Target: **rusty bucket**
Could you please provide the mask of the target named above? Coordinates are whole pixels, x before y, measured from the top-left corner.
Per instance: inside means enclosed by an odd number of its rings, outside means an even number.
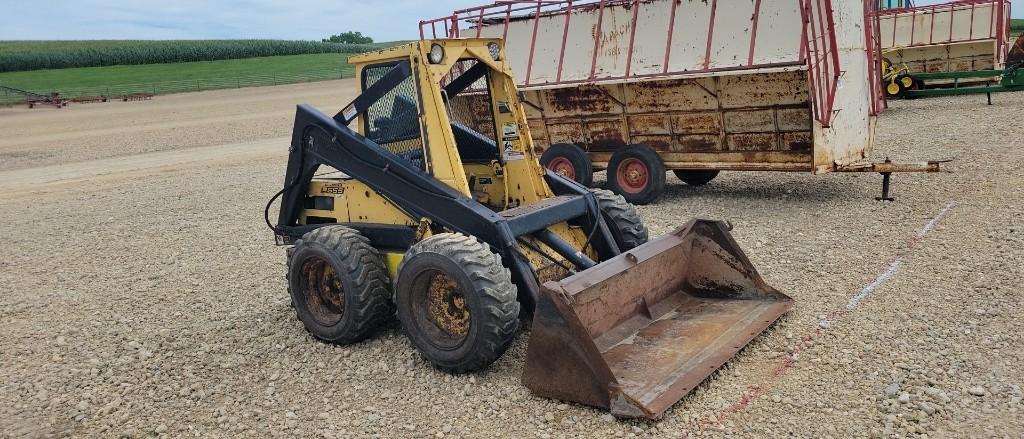
[[[523,377],[524,384],[538,395],[600,407],[619,417],[658,418],[792,307],[792,299],[766,284],[730,235],[727,223],[697,219],[673,232],[563,280],[544,283],[534,319]]]

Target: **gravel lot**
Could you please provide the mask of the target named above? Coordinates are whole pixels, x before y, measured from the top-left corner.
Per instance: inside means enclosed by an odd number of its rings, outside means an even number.
[[[981,96],[898,102],[880,120],[878,156],[902,160],[957,158],[940,174],[895,176],[896,203],[876,203],[879,176],[727,173],[705,188],[688,188],[670,176],[669,196],[639,210],[654,234],[667,232],[693,215],[733,221],[734,234],[768,282],[796,299],[796,308],[658,422],[621,422],[590,408],[534,397],[519,382],[527,336],[521,333],[511,350],[487,372],[455,377],[432,370],[393,326],[368,342],[344,348],[315,342],[304,332],[288,303],[284,280],[284,255],[262,223],[262,205],[281,183],[293,104],[307,101],[331,111],[352,95],[352,82],[337,82],[159,97],[151,102],[74,105],[62,110],[0,109],[0,219],[8,229],[0,254],[0,437],[556,437],[1023,437],[1022,396],[1024,381],[1024,326],[1016,313],[1024,304],[1024,157],[1022,153],[1024,93],[997,96],[991,108]],[[280,151],[216,155],[219,146],[281,137]],[[45,175],[35,190],[11,189],[37,166]],[[127,165],[104,171],[101,159],[120,156]],[[68,178],[68,168],[92,170]],[[184,151],[174,156],[151,156],[172,150]]]

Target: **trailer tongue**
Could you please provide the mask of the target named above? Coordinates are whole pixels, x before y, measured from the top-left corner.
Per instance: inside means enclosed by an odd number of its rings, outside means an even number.
[[[657,418],[703,381],[792,306],[792,300],[766,284],[731,237],[725,223],[695,219],[684,227],[574,276],[544,284],[535,315],[523,378],[524,385],[540,395],[602,407],[621,417]]]

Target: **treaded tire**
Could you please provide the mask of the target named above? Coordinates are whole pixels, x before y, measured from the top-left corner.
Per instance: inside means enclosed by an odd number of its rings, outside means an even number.
[[[692,186],[702,186],[712,181],[719,175],[720,171],[716,170],[672,170],[676,177],[685,183]]]
[[[500,256],[492,252],[487,245],[465,235],[454,233],[442,233],[428,238],[413,245],[408,251],[399,267],[396,285],[396,301],[399,319],[410,340],[420,353],[437,368],[452,373],[462,373],[482,369],[497,360],[510,345],[518,329],[520,305],[517,301],[517,290],[511,279],[510,271],[502,265]],[[455,334],[441,325],[448,323],[432,312],[432,297],[437,294],[434,286],[438,275],[450,280],[456,288],[445,291],[455,291],[462,301],[458,308],[454,308],[456,301],[448,302],[445,311],[463,313],[468,310],[469,319],[463,334]]]
[[[589,187],[593,185],[593,170],[592,161],[583,149],[576,145],[572,144],[561,143],[553,145],[544,151],[540,159],[541,166],[556,172],[562,171],[563,175],[572,179],[584,186]],[[567,175],[566,170],[571,171],[571,175]]]
[[[590,190],[596,196],[603,218],[620,250],[627,251],[642,245],[648,241],[648,231],[643,223],[634,206],[626,201],[623,197],[608,190],[598,189]]]
[[[355,230],[341,225],[327,225],[308,232],[288,251],[288,289],[297,315],[307,331],[320,340],[340,344],[350,344],[365,340],[377,329],[391,319],[394,313],[386,266],[379,252],[370,243],[368,239]]]
[[[616,151],[611,157],[608,164],[608,187],[614,192],[622,196],[630,203],[640,205],[649,204],[658,198],[665,190],[666,172],[665,165],[656,151],[647,145],[633,145]],[[634,181],[629,178],[634,173],[640,176]]]

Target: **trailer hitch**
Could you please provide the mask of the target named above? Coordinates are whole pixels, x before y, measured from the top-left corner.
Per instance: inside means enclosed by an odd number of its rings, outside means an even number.
[[[882,175],[882,192],[880,197],[874,197],[878,201],[893,201],[896,199],[890,195],[891,191],[891,179],[893,173],[902,172],[924,172],[931,173],[940,172],[940,165],[953,160],[930,161],[921,163],[895,163],[887,157],[882,163],[855,163],[847,165],[835,165],[834,172],[876,172]]]

